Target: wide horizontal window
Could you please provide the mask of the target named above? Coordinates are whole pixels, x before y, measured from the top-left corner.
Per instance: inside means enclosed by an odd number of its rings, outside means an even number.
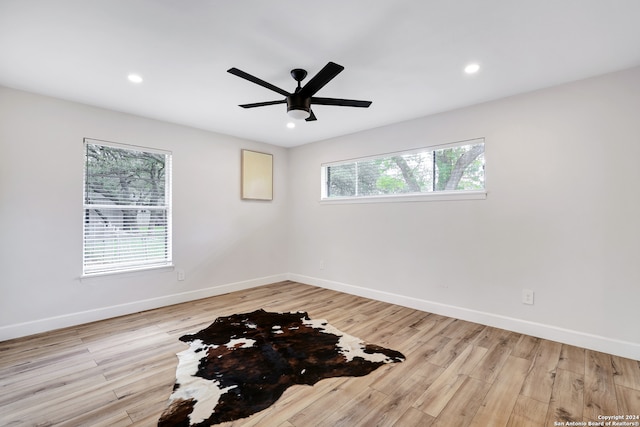
[[[322,200],[377,197],[400,195],[420,195],[424,194],[478,192],[485,190],[484,139],[478,139],[455,144],[394,153],[322,165]]]
[[[84,235],[83,256],[83,275],[136,270],[170,265],[172,261],[171,228],[171,154],[163,151],[120,145],[85,139],[85,160],[83,226]]]

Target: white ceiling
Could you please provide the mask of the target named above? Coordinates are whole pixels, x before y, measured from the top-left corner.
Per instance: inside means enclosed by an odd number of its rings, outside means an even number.
[[[640,61],[640,0],[325,0],[319,1],[265,0],[0,0],[0,85],[25,90],[92,105],[288,147],[363,130],[639,65]],[[225,72],[233,66],[291,92],[296,85],[289,73],[292,68],[307,68],[310,78],[331,60],[346,68],[316,96],[373,100],[369,109],[323,106],[314,107],[318,122],[297,122],[296,129],[288,129],[285,104],[243,110],[237,104],[279,99],[283,96]],[[474,61],[482,66],[475,76],[464,75],[463,66]],[[137,86],[127,80],[128,73],[139,73],[145,81]]]

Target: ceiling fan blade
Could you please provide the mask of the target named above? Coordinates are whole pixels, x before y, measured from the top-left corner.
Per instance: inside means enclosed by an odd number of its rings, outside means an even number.
[[[239,105],[240,107],[245,108],[251,108],[264,106],[287,103],[286,102],[286,99],[275,101],[260,102],[256,103],[244,104]]]
[[[310,110],[310,115],[309,117],[304,120],[306,121],[316,121],[317,119],[313,111],[314,110]]]
[[[344,67],[338,64],[330,62],[312,78],[305,85],[299,92],[301,96],[306,97],[311,97],[342,71],[344,70]]]
[[[370,101],[355,100],[347,99],[328,98],[316,97],[312,97],[310,100],[311,104],[322,105],[345,106],[354,107],[359,107],[366,108],[370,106],[372,102]]]
[[[276,92],[284,96],[289,96],[290,93],[280,88],[247,73],[234,67],[226,71],[251,82]]]

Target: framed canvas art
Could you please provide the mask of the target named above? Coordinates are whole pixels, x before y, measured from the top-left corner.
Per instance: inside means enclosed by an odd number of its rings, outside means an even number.
[[[249,150],[243,149],[241,153],[241,198],[244,200],[273,200],[273,155]]]

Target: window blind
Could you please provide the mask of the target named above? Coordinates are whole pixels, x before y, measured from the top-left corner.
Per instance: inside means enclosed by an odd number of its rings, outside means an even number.
[[[85,160],[83,216],[84,220],[83,274],[87,275],[136,270],[171,265],[172,261],[171,220],[171,153],[162,151],[85,139]]]

